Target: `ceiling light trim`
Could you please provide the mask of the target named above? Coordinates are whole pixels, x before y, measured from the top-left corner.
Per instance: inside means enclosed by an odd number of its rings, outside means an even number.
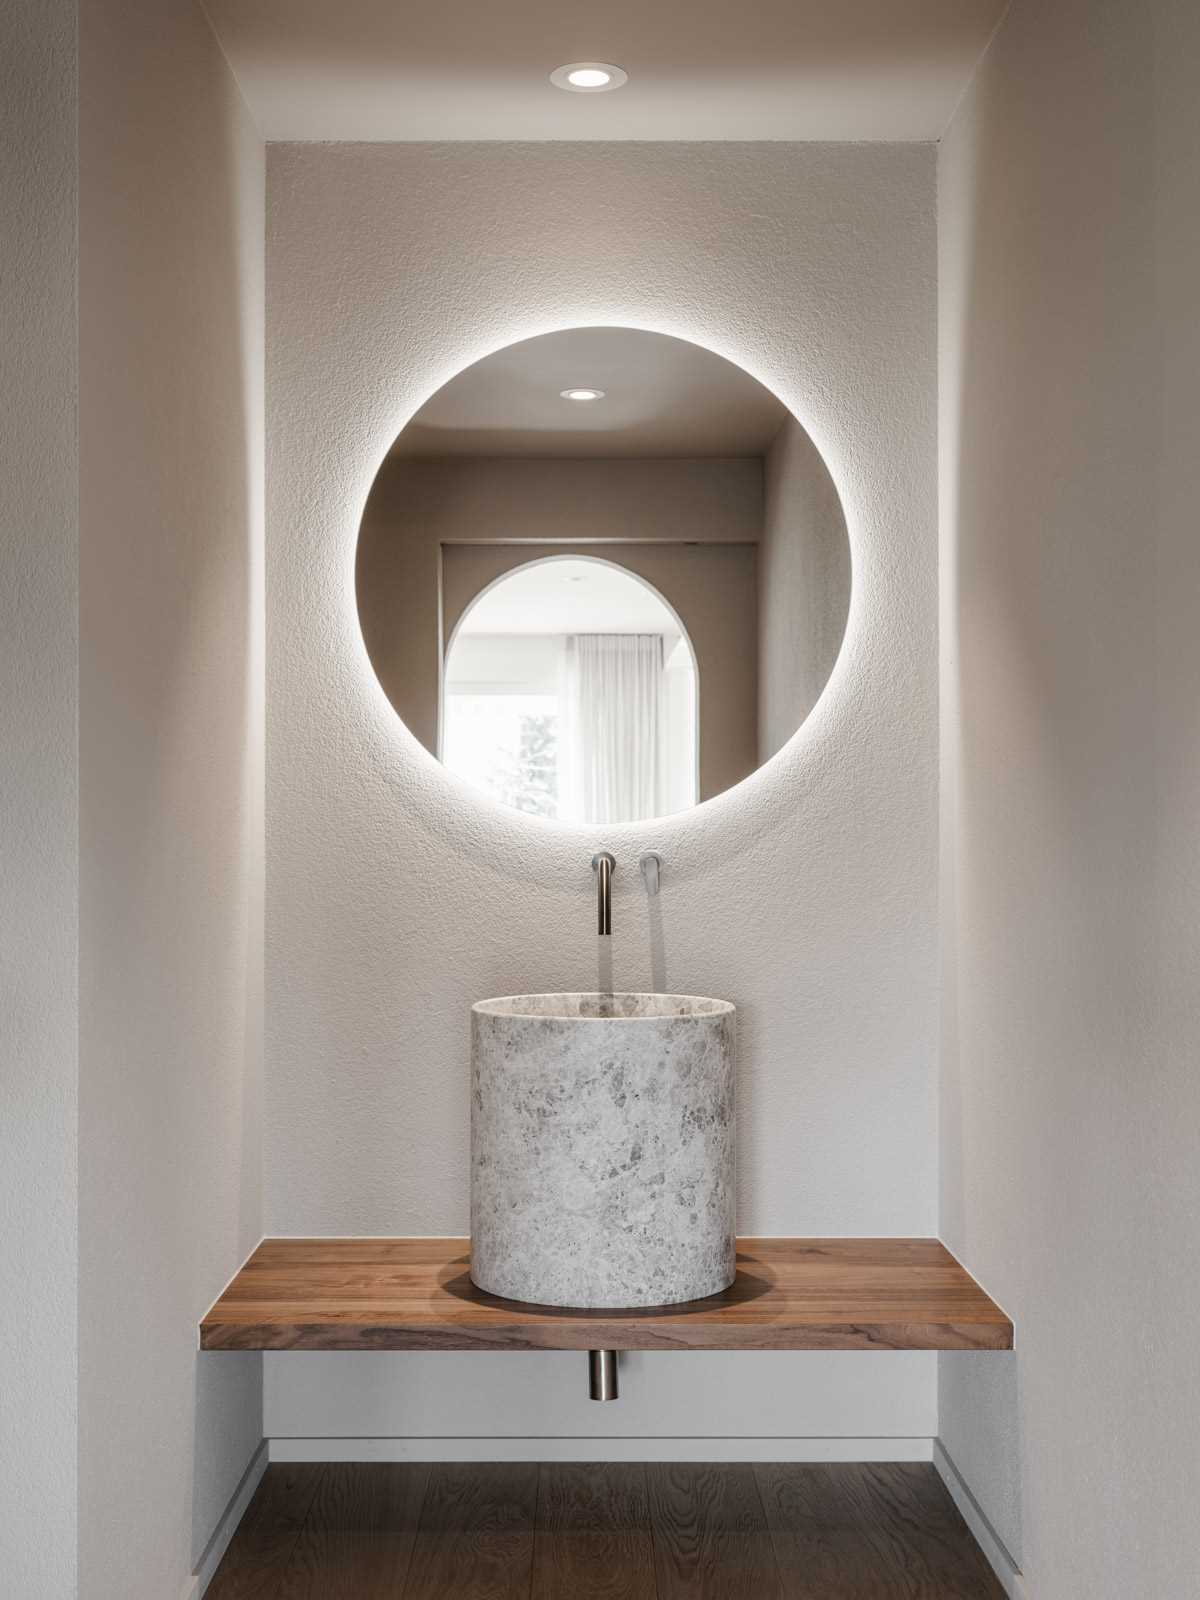
[[[549,81],[556,87],[572,93],[585,94],[606,93],[624,86],[628,81],[628,74],[620,67],[611,63],[595,61],[581,61],[564,64],[549,74]]]

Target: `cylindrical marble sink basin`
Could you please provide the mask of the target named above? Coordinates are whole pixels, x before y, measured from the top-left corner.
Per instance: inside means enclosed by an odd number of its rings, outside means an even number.
[[[480,1001],[472,1007],[471,1278],[479,1288],[504,1298],[564,1307],[629,1308],[679,1303],[717,1293],[734,1281],[734,1005],[720,1000],[675,994],[527,994]]]

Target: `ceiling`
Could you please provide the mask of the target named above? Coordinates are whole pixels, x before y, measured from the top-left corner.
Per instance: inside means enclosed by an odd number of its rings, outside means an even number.
[[[455,0],[455,4],[366,0],[206,0],[206,9],[261,130],[268,140],[617,139],[928,141],[940,137],[1006,0],[635,0],[517,0]],[[618,64],[630,74],[627,86],[610,94],[572,94],[551,87],[547,74],[563,63],[597,59]]]
[[[514,571],[485,592],[465,615],[458,636],[530,634],[615,633],[659,633],[669,637],[677,636],[680,628],[672,612],[650,587],[625,570],[597,559],[560,557],[547,559]]]
[[[553,333],[505,347],[461,372],[426,402],[400,434],[391,453],[404,456],[663,457],[744,457],[764,454],[787,414],[782,402],[743,369],[698,345],[652,332],[615,327],[589,327]],[[586,404],[563,399],[562,389],[582,386],[604,390],[604,398]]]

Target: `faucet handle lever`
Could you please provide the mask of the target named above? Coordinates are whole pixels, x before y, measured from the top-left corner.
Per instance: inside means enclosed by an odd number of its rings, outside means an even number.
[[[662,864],[662,857],[657,852],[645,852],[639,858],[639,868],[648,896],[653,897],[658,895],[660,887],[660,876]]]

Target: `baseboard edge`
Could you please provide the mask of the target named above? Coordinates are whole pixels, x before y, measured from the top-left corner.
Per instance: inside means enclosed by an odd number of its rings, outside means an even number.
[[[939,1438],[933,1441],[932,1460],[935,1468],[978,1545],[1010,1600],[1032,1600],[1032,1595],[1025,1578],[1011,1554],[974,1496],[952,1458]]]
[[[265,1473],[270,1460],[269,1441],[264,1438],[259,1444],[221,1517],[190,1578],[184,1586],[182,1600],[201,1600],[217,1569]]]
[[[695,1437],[571,1437],[567,1436],[519,1437],[418,1436],[414,1437],[273,1437],[268,1441],[271,1462],[472,1462],[479,1461],[634,1462],[671,1461],[716,1462],[931,1462],[934,1440],[927,1437]]]

